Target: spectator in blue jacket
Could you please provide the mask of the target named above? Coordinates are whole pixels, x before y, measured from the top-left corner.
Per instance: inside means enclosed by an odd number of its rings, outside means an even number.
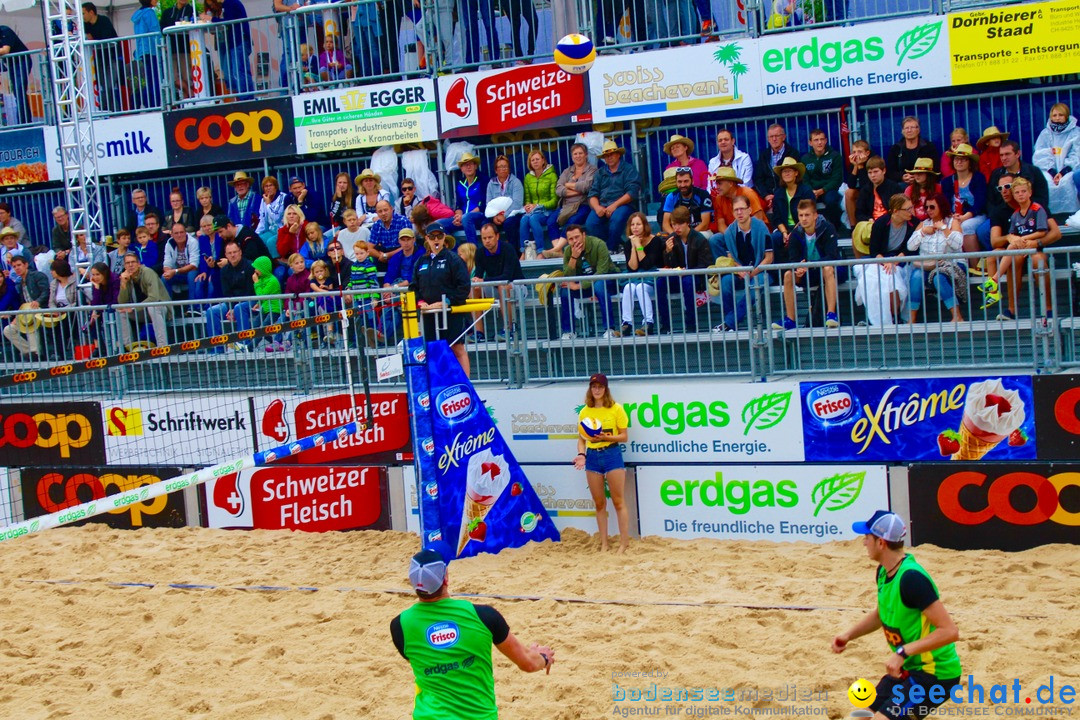
[[[460,230],[464,230],[466,242],[476,244],[478,228],[485,222],[486,183],[479,174],[479,159],[470,152],[464,152],[458,162],[462,177],[455,182],[455,193],[457,204],[453,217],[442,220],[438,223],[448,235]]]
[[[300,208],[307,220],[317,222],[321,227],[328,228],[330,224],[321,195],[315,190],[309,189],[304,181],[297,177],[293,177],[290,181],[289,190],[293,198],[293,202]]]
[[[254,84],[251,72],[250,57],[252,50],[251,33],[246,11],[240,0],[205,0],[206,11],[201,16],[201,20],[217,23],[230,22],[228,26],[220,29],[215,33],[223,71],[231,93],[238,95],[240,100],[252,99],[254,91]]]
[[[723,236],[715,235],[710,239],[714,257],[718,258],[729,257],[739,266],[753,269],[720,275],[721,296],[725,310],[723,323],[713,329],[719,332],[738,330],[738,323],[746,316],[746,304],[745,289],[750,286],[764,285],[766,279],[765,268],[773,262],[772,237],[765,223],[751,215],[750,202],[746,197],[736,196],[732,201],[732,210],[736,221],[729,225]]]
[[[603,162],[599,166],[595,179],[588,193],[588,200],[591,210],[585,222],[587,235],[605,240],[610,252],[622,247],[625,228],[631,214],[636,210],[641,188],[640,174],[632,163],[623,159],[626,150],[620,147],[613,141],[605,141],[600,157]]]
[[[159,20],[154,8],[157,4],[157,0],[139,0],[140,8],[132,15],[133,29],[135,36],[135,50],[132,56],[134,69],[131,78],[135,86],[134,91],[135,105],[139,108],[156,108],[161,106],[161,96],[157,63],[161,54],[158,45],[159,36],[161,32]]]
[[[414,267],[421,254],[417,251],[415,231],[410,227],[399,230],[398,237],[400,252],[395,253],[389,258],[383,284],[387,288],[394,287],[407,288],[414,273]],[[382,314],[382,324],[385,334],[389,337],[396,337],[400,314],[397,305],[401,298],[401,293],[384,293],[383,297],[384,303]]]
[[[233,187],[236,194],[229,201],[226,214],[233,224],[239,226],[246,226],[255,231],[258,227],[260,220],[262,198],[257,194],[251,192],[253,185],[253,178],[243,171],[237,171],[229,184]],[[272,228],[275,233],[278,228]]]
[[[200,229],[198,237],[199,253],[198,273],[195,278],[196,283],[209,283],[205,291],[208,299],[221,297],[221,289],[219,261],[224,258],[224,240],[215,230],[213,216],[203,216],[200,221]]]

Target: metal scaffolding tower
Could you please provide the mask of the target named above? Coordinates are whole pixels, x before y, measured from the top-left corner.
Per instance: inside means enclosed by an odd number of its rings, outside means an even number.
[[[99,244],[103,242],[103,223],[96,148],[91,113],[93,108],[92,63],[86,52],[84,26],[80,3],[76,0],[41,0],[48,48],[48,56],[53,89],[58,141],[72,235],[71,242],[74,247],[76,233],[85,232],[88,243]],[[80,284],[87,282],[80,267]]]

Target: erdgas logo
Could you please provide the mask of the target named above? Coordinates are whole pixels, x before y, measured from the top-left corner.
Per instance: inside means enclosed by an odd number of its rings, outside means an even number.
[[[636,424],[643,428],[652,428],[661,427],[667,434],[674,435],[681,434],[688,428],[726,427],[730,422],[727,403],[718,400],[708,403],[699,401],[685,402],[661,402],[658,394],[653,394],[648,401],[640,403],[625,403],[624,408],[628,416],[630,428]]]
[[[843,41],[823,42],[815,35],[807,44],[767,49],[762,56],[762,68],[769,73],[805,69],[819,68],[828,73],[839,73],[844,67],[865,62],[876,62],[884,59],[886,53],[885,40],[875,34],[864,38],[851,38]],[[896,58],[896,65],[900,66],[906,61],[918,60],[928,54],[936,47],[941,35],[943,21],[935,21],[913,27],[898,38],[892,49]]]

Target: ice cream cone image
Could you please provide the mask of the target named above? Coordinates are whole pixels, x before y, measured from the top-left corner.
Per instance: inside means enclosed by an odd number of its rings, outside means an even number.
[[[481,541],[486,537],[487,528],[484,521],[510,480],[510,471],[504,457],[495,455],[489,450],[485,450],[470,457],[466,477],[466,490],[458,542],[457,553],[459,556],[471,539]]]
[[[1024,404],[1017,391],[1005,389],[999,378],[973,384],[969,387],[958,440],[960,448],[950,456],[952,460],[979,460],[1023,425],[1025,418]]]

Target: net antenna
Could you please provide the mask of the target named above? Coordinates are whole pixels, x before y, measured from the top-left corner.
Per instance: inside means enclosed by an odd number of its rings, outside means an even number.
[[[79,0],[42,0],[42,9],[48,52],[48,62],[53,88],[55,116],[64,186],[70,218],[71,244],[75,246],[75,235],[84,233],[89,246],[100,246],[104,239],[101,198],[97,157],[92,114],[97,102],[93,89],[93,60],[86,51],[84,23]],[[80,289],[89,287],[89,264],[75,268]],[[85,300],[81,291],[76,298],[81,305]]]
[[[339,281],[339,306],[338,310],[344,354],[347,388],[352,417],[356,424],[358,436],[369,429],[373,423],[369,373],[366,360],[362,355],[358,360],[364,394],[364,405],[362,417],[357,407],[352,360],[349,343],[350,315],[354,314],[359,316],[361,311],[359,298],[352,294],[345,296],[344,287]],[[354,312],[350,313],[346,308],[345,297],[350,297],[350,302],[355,303]],[[360,342],[357,349],[362,353],[366,347],[366,343]]]

